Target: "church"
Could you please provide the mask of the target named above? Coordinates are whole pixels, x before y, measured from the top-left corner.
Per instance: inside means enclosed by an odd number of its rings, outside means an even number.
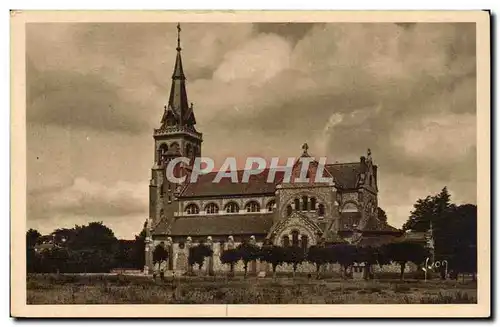
[[[219,256],[225,249],[233,248],[245,240],[260,245],[266,241],[281,246],[296,245],[305,249],[320,242],[328,243],[347,242],[358,244],[374,245],[401,236],[401,231],[389,225],[384,216],[379,217],[378,196],[378,168],[370,150],[352,162],[328,164],[324,165],[324,174],[331,178],[332,182],[326,183],[286,181],[281,174],[277,173],[271,184],[267,180],[269,169],[251,177],[248,183],[235,182],[223,177],[219,183],[212,183],[216,172],[201,175],[195,182],[171,183],[166,177],[166,165],[173,159],[180,156],[189,158],[191,162],[202,155],[203,134],[196,129],[195,107],[188,100],[185,75],[182,63],[179,24],[175,65],[173,70],[170,95],[158,128],[153,131],[154,147],[154,159],[149,187],[149,216],[146,226],[146,271],[152,271],[152,252],[155,246],[163,242],[169,252],[168,271],[187,271],[187,256],[189,247],[199,243],[204,243],[212,247],[214,253],[209,262],[214,271],[228,270],[220,261]],[[307,144],[303,144],[297,158],[309,156]],[[313,176],[316,172],[317,162],[312,160],[307,174]],[[254,270],[267,270],[266,263],[252,266]],[[182,166],[182,171],[188,175],[192,169],[189,164]],[[292,171],[292,175],[299,174],[299,168],[297,164]],[[238,170],[238,182],[245,171]],[[305,270],[310,268],[303,264]]]

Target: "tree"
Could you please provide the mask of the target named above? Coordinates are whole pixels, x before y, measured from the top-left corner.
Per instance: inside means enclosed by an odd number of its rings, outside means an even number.
[[[329,257],[329,262],[337,262],[341,267],[341,274],[343,278],[348,277],[347,271],[348,267],[352,266],[355,262],[357,253],[356,246],[349,244],[345,244],[339,243],[341,244],[335,244],[329,247],[328,255]]]
[[[160,273],[160,277],[162,281],[164,278],[164,271],[162,265],[168,260],[168,256],[169,254],[167,250],[165,248],[164,242],[161,242],[161,243],[157,245],[153,251],[153,264],[154,266],[158,265]],[[153,276],[154,279],[156,277],[156,273],[154,271]]]
[[[75,226],[75,235],[66,242],[68,247],[73,250],[89,249],[90,248],[106,251],[111,254],[115,252],[118,245],[118,240],[114,235],[113,231],[106,226],[101,222],[92,222],[85,226]]]
[[[132,251],[132,255],[133,267],[138,268],[136,269],[141,269],[144,267],[145,261],[145,245],[146,231],[147,230],[143,229],[140,234],[135,236],[135,240]]]
[[[322,266],[328,262],[328,249],[325,247],[321,245],[314,245],[309,248],[309,249],[307,253],[307,261],[311,262],[311,263],[315,264],[316,268],[316,274],[318,280],[320,277],[320,270]]]
[[[372,265],[378,263],[378,249],[370,246],[364,247],[356,247],[356,256],[355,261],[359,263],[364,263],[365,265],[363,276],[364,279],[373,279],[373,274],[371,269]]]
[[[39,268],[39,257],[36,253],[33,247],[27,247],[27,254],[26,259],[27,267],[27,273],[32,273],[36,272]]]
[[[38,231],[33,229],[29,229],[26,233],[26,251],[27,249],[26,255],[27,273],[31,273],[36,271],[38,264],[38,256],[35,251],[34,248],[38,240],[41,235]]]
[[[407,262],[412,262],[418,265],[422,264],[428,256],[429,254],[426,248],[422,244],[406,241],[398,242],[386,244],[384,248],[385,253],[391,261],[400,264],[400,279],[403,280],[404,278],[404,272]]]
[[[27,248],[33,248],[36,244],[38,240],[41,235],[38,231],[33,229],[29,229],[26,233],[26,242]]]
[[[227,264],[230,266],[230,270],[229,274],[231,277],[234,276],[234,268],[235,264],[239,261],[241,257],[238,249],[228,249],[224,251],[223,251],[221,255],[220,259],[223,264]]]
[[[41,253],[40,268],[40,272],[51,273],[67,272],[70,270],[70,266],[68,265],[70,254],[68,250],[64,248],[55,247],[50,249],[45,250]]]
[[[258,259],[259,258],[261,249],[257,246],[253,244],[247,242],[243,242],[237,247],[239,255],[244,265],[244,278],[248,277],[247,276],[248,266],[249,263]]]
[[[68,243],[75,240],[77,230],[75,225],[75,228],[59,228],[55,230],[51,233],[52,239],[56,245],[57,244],[64,246],[67,246]]]
[[[204,263],[206,257],[208,257],[212,256],[213,252],[211,248],[204,244],[199,244],[189,249],[188,263],[191,267],[197,264],[199,269],[200,271]]]
[[[380,221],[387,222],[387,217],[386,213],[382,208],[378,207],[377,207],[377,217]]]
[[[434,211],[434,207],[435,203],[433,197],[428,196],[424,199],[418,199],[414,205],[414,209],[410,214],[408,221],[404,224],[402,228],[404,231],[408,231],[425,232],[429,230],[431,224],[430,224],[433,219]]]
[[[472,273],[474,279],[477,268],[477,206],[470,204],[466,204],[455,207],[449,214],[454,217],[449,220],[453,219],[453,224],[449,227],[449,231],[454,237],[450,238],[449,245],[450,251],[448,258],[449,268],[453,270],[456,274],[461,273]]]
[[[261,260],[262,260],[272,265],[273,275],[274,280],[276,277],[276,268],[284,262],[285,257],[285,253],[283,247],[278,246],[274,245],[267,245],[262,248],[261,256]]]
[[[305,259],[305,254],[304,249],[298,246],[290,246],[292,247],[288,247],[284,248],[284,261],[287,263],[292,264],[293,270],[293,278],[295,278],[295,275],[298,265],[302,263]]]

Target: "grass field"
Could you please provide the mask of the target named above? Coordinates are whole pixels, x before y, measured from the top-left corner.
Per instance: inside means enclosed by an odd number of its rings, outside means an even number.
[[[295,278],[285,277],[259,279],[255,277],[236,276],[232,279],[220,276],[214,277],[202,276],[194,277],[170,278],[164,281],[155,281],[149,277],[120,275],[116,276],[102,275],[83,276],[65,275],[40,275],[29,275],[27,279],[27,304],[34,304],[241,304],[379,304],[477,303],[476,282],[471,281],[413,280],[382,279],[370,281],[358,280],[343,280],[336,278],[328,278],[317,280],[301,276]]]

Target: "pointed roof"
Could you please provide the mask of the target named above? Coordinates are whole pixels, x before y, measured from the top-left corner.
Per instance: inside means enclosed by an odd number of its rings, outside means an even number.
[[[196,123],[192,106],[189,106],[186,88],[186,78],[183,69],[180,41],[180,33],[181,29],[179,23],[177,27],[178,32],[176,53],[176,59],[172,76],[172,81],[168,105],[164,117],[166,117],[167,113],[171,111],[176,120],[177,124],[182,126],[187,125],[193,125]],[[165,119],[162,119],[163,124]]]

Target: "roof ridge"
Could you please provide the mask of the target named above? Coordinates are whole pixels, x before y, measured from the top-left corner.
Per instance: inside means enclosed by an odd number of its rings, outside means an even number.
[[[345,165],[360,164],[360,162],[337,162],[335,163],[328,163],[324,166],[333,166],[338,165],[336,166]]]

